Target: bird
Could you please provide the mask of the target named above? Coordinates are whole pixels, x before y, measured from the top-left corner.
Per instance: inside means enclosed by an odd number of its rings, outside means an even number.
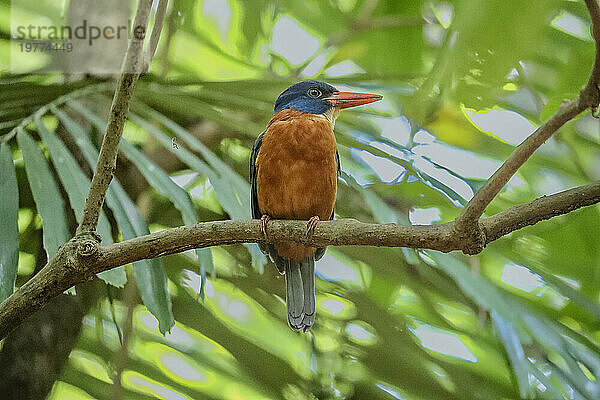
[[[314,80],[307,80],[292,85],[280,94],[274,105],[274,113],[265,130],[257,138],[252,149],[250,158],[251,208],[253,218],[258,219],[261,232],[267,238],[267,224],[270,219],[307,220],[307,235],[312,234],[319,220],[333,220],[338,178],[341,170],[334,130],[334,124],[342,109],[370,103],[383,99],[381,95],[340,91],[329,84]],[[288,324],[293,330],[307,332],[314,324],[316,315],[314,263],[324,255],[326,248],[316,248],[289,241],[271,242],[267,240],[258,244],[260,249],[276,266],[280,274],[286,275],[286,303]]]

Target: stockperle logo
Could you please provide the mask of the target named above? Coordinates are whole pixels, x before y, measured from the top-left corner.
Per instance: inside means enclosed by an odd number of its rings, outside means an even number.
[[[132,38],[144,39],[146,32],[145,27],[137,27],[132,24],[132,11],[128,2],[120,2],[119,6],[109,7],[104,2],[95,2],[84,0],[73,0],[66,2],[40,2],[36,0],[11,0],[11,32],[10,71],[14,73],[32,73],[61,72],[69,74],[82,74],[96,76],[114,75],[119,73],[128,42]]]

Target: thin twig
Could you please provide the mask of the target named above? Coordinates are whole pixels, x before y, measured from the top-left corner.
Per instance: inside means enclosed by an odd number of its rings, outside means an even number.
[[[585,110],[597,108],[600,100],[600,95],[598,85],[600,81],[600,9],[597,0],[585,0],[591,17],[592,25],[592,31],[595,42],[596,55],[594,64],[588,82],[576,99],[564,102],[556,113],[516,148],[512,154],[475,195],[456,220],[456,231],[465,240],[471,243],[469,253],[477,253],[486,244],[485,232],[481,231],[478,221],[487,207],[517,171],[542,144],[567,122]]]
[[[85,206],[81,222],[77,230],[77,234],[95,231],[99,216],[108,187],[112,179],[116,163],[118,148],[130,102],[137,81],[140,75],[140,67],[143,62],[142,55],[143,45],[152,4],[152,0],[140,0],[134,22],[133,34],[121,69],[121,74],[111,107],[108,124],[101,147],[98,162],[93,176],[91,185]]]
[[[144,74],[148,71],[153,58],[157,48],[162,30],[164,20],[168,4],[168,0],[159,0],[154,24],[149,42],[147,47],[144,53],[144,65],[142,70],[142,74]]]

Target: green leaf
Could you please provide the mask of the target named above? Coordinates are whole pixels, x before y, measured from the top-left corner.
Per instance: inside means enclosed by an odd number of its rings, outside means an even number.
[[[168,291],[167,278],[162,261],[156,258],[133,262],[134,276],[142,299],[148,310],[158,319],[160,332],[164,334],[174,325],[174,320],[170,295]],[[113,212],[125,239],[130,239],[150,233],[146,223],[129,197],[117,180],[113,179],[109,187],[106,198],[107,204]]]
[[[478,7],[470,7],[463,1],[460,5],[451,29],[458,31],[456,44],[448,56],[453,60],[449,65],[456,79],[457,100],[480,108],[490,105],[495,99],[494,95],[502,86],[512,68],[518,67],[519,61],[533,58],[537,53],[545,32],[551,29],[548,22],[555,13],[560,2],[556,0],[545,1],[543,5],[533,2],[524,2],[516,0],[478,2]]]
[[[175,206],[181,212],[183,219],[185,225],[192,225],[199,222],[198,217],[188,193],[179,186],[157,165],[134,146],[122,138],[120,148],[128,159],[133,162],[149,184],[161,194],[171,200]],[[74,102],[69,105],[86,117],[97,129],[102,130],[106,127],[106,123],[96,115],[78,103]],[[208,271],[214,274],[214,266],[212,260],[212,254],[210,249],[196,249],[196,253],[201,266],[201,271]],[[204,285],[205,272],[202,277]]]
[[[434,251],[427,251],[424,252],[431,258],[432,258],[440,268],[453,278],[464,293],[486,309],[495,311],[511,324],[521,338],[527,338],[528,336],[522,326],[520,315],[524,310],[514,308],[515,304],[508,303],[498,288],[486,279],[478,275],[473,274],[468,267],[454,256]]]
[[[179,186],[158,166],[132,145],[123,139],[120,145],[123,152],[128,159],[134,163],[151,186],[164,196],[170,199],[178,210],[182,213],[184,224],[191,225],[198,223],[198,217],[191,201],[188,193]],[[196,252],[199,262],[202,258],[204,262],[202,266],[206,269],[212,272],[215,268],[212,264],[212,257],[208,249],[208,257],[198,248]],[[211,261],[208,261],[209,256]]]
[[[220,177],[224,184],[227,184],[229,190],[234,197],[233,199],[227,199],[231,204],[224,208],[231,215],[232,219],[242,219],[249,218],[250,212],[250,184],[243,178],[226,163],[218,157],[207,147],[195,137],[182,127],[163,115],[153,110],[148,110],[149,115],[157,120],[183,140],[192,150],[200,153],[207,162]]]
[[[250,184],[228,165],[224,162],[202,143],[181,126],[160,113],[146,106],[144,109],[147,115],[157,120],[174,133],[176,137],[180,138],[194,151],[200,153],[212,168],[207,168],[206,164],[200,160],[192,153],[182,148],[174,150],[171,145],[171,138],[153,125],[146,122],[134,114],[130,114],[131,119],[146,129],[179,158],[190,167],[208,177],[223,207],[232,219],[246,219],[250,217]],[[252,265],[256,270],[261,271],[266,260],[255,244],[244,244],[252,258]]]
[[[40,117],[36,115],[35,122],[37,131],[49,152],[53,164],[64,188],[67,193],[72,208],[79,223],[82,217],[86,198],[88,194],[90,185],[90,181],[86,174],[82,171],[77,162],[62,142],[52,133],[48,129]],[[125,267],[121,266],[107,271],[102,272],[96,275],[107,283],[117,287],[123,287],[127,280],[124,268]],[[101,211],[97,227],[97,231],[100,235],[102,239],[101,243],[104,245],[113,244],[110,224],[104,212]]]
[[[2,189],[0,192],[0,219],[3,225],[0,231],[0,303],[13,293],[17,274],[19,254],[18,220],[19,202],[19,197],[18,186],[15,172],[11,150],[7,143],[0,144],[0,181],[2,184]]]
[[[27,134],[23,130],[19,130],[17,137],[18,144],[23,154],[25,166],[31,189],[38,212],[42,220],[43,228],[43,243],[49,260],[53,257],[60,245],[68,241],[71,236],[67,224],[67,219],[64,201],[44,156],[36,142]]]
[[[521,397],[529,399],[535,397],[531,386],[529,383],[529,362],[526,358],[519,338],[512,325],[506,321],[496,312],[492,311],[491,316],[494,324],[497,330],[507,352],[514,372],[516,376]]]
[[[161,259],[156,259],[143,260],[133,263],[134,276],[143,301],[147,308],[157,319],[159,323],[159,329],[164,335],[174,324],[171,300],[168,290],[166,274]],[[128,239],[143,235],[149,234],[148,226],[137,210],[133,203],[117,180],[113,179],[108,189],[106,199],[107,205],[113,212],[124,237]],[[95,168],[98,153],[84,130],[73,120],[62,111],[54,107],[50,109],[55,114],[74,137],[89,165]]]

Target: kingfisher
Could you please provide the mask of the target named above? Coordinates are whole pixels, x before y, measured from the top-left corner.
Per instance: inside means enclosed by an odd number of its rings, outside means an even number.
[[[252,218],[259,219],[261,233],[267,238],[267,224],[270,219],[307,220],[307,234],[311,235],[319,221],[333,219],[340,163],[334,131],[335,121],[342,109],[370,103],[383,99],[380,95],[363,93],[343,92],[326,83],[314,80],[309,80],[294,84],[281,93],[275,102],[274,113],[265,131],[258,136],[252,149],[250,164]],[[279,241],[258,243],[263,253],[269,257],[286,280],[286,305],[289,326],[294,330],[307,332],[313,325],[315,320],[315,262],[325,254],[325,248],[316,248],[289,241]]]

